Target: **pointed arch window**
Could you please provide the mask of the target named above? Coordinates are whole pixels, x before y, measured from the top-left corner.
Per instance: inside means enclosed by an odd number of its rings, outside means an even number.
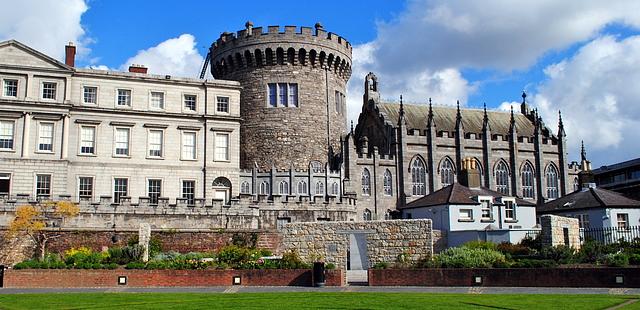
[[[416,158],[412,164],[411,168],[412,184],[412,195],[426,195],[426,171],[425,164],[421,158]]]
[[[333,182],[331,188],[331,195],[338,196],[339,194],[339,186],[337,182]]]
[[[363,220],[366,221],[371,221],[372,219],[372,213],[369,209],[365,209],[363,213]]]
[[[453,165],[450,159],[449,158],[445,158],[442,163],[440,171],[441,177],[441,184],[443,188],[450,185],[454,183],[454,174]]]
[[[251,188],[249,182],[245,181],[241,184],[241,193],[244,194],[251,194]]]
[[[535,193],[534,190],[534,175],[532,165],[527,162],[524,166],[522,170],[522,192],[523,198],[530,198],[528,199],[534,198]]]
[[[289,193],[289,185],[287,181],[285,180],[284,180],[280,182],[279,187],[279,191],[281,195],[288,195]]]
[[[315,189],[315,195],[323,195],[324,193],[324,183],[322,181],[318,181],[316,184]]]
[[[303,180],[302,180],[298,182],[298,194],[301,195],[307,195],[308,193],[307,189],[308,189],[307,183]]]
[[[546,172],[546,182],[547,194],[547,198],[551,199],[555,199],[558,198],[558,174],[557,170],[554,165],[549,165]]]
[[[260,185],[259,190],[259,194],[262,195],[269,195],[270,191],[269,183],[265,181],[263,181]]]
[[[387,196],[392,196],[392,177],[391,172],[387,169],[384,174],[383,177],[383,181],[384,195]]]
[[[495,169],[496,185],[496,190],[501,193],[505,195],[509,195],[509,175],[508,168],[505,162],[504,161],[500,161],[496,167]]]
[[[362,194],[367,196],[370,195],[370,174],[368,169],[366,168],[365,167],[362,173],[362,179],[361,177],[362,186]]]

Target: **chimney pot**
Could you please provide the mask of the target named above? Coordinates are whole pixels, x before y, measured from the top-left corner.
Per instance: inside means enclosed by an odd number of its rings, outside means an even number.
[[[65,64],[68,66],[73,67],[75,66],[75,62],[76,48],[73,42],[69,42],[65,47]]]

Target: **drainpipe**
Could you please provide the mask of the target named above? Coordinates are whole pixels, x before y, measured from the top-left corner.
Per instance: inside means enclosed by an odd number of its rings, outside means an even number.
[[[203,197],[206,203],[207,193],[206,194],[207,186],[207,152],[208,146],[207,142],[208,130],[207,118],[208,108],[208,94],[206,80],[203,82],[204,92],[204,116],[203,114],[204,122],[204,142],[203,153],[204,151],[203,160],[204,160],[203,165]]]

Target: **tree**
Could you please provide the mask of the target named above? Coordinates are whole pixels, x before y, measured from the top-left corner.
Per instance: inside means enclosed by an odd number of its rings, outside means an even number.
[[[52,229],[57,221],[60,221],[57,226],[61,226],[67,218],[74,217],[79,214],[79,207],[74,203],[67,201],[61,201],[57,202],[45,202],[34,205],[24,205],[16,208],[16,216],[9,225],[9,235],[14,236],[19,233],[23,233],[27,235],[36,243],[40,260],[43,260],[45,255],[47,242],[61,236],[60,232]]]

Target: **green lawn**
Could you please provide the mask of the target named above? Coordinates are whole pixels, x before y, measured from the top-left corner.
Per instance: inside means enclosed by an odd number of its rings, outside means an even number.
[[[492,295],[401,293],[243,293],[237,294],[195,293],[54,293],[52,294],[26,294],[0,295],[0,309],[7,309],[144,309],[234,309],[238,308],[251,309],[293,309],[316,308],[347,309],[415,309],[419,308],[440,309],[561,309],[603,309],[640,297],[634,296],[592,295]],[[640,301],[626,308],[639,308]]]

